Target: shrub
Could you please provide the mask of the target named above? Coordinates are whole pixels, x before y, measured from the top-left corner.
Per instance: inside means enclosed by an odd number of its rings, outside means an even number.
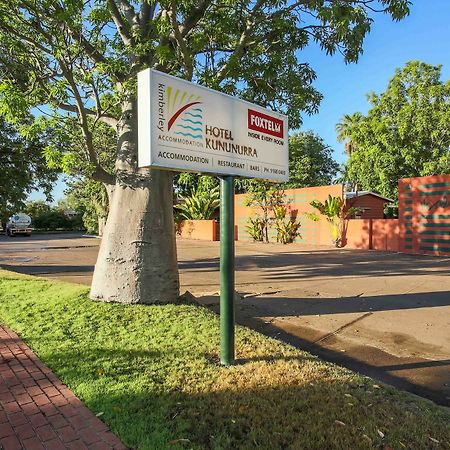
[[[248,233],[252,238],[255,241],[263,242],[265,237],[265,224],[264,220],[259,217],[251,218],[250,216],[248,220],[248,226],[247,224],[246,229]]]
[[[332,241],[336,247],[343,247],[345,239],[344,233],[345,227],[345,223],[351,216],[360,211],[360,209],[353,207],[347,208],[346,202],[342,198],[337,196],[335,197],[329,195],[325,202],[323,203],[317,200],[310,201],[310,205],[316,209],[324,216],[325,216],[330,225]],[[308,218],[317,221],[319,217],[314,213],[310,213]]]
[[[292,243],[300,234],[299,231],[301,223],[290,217],[286,218],[287,213],[287,209],[285,205],[281,205],[274,207],[275,222],[275,226],[277,233],[277,242],[284,244]]]
[[[181,196],[181,203],[174,207],[180,212],[178,216],[180,219],[193,220],[209,220],[218,208],[220,203],[219,187],[216,187],[209,191],[205,191],[198,188],[189,195],[185,196]]]
[[[269,228],[274,225],[277,235],[277,241],[285,244],[292,243],[299,234],[300,223],[294,219],[286,216],[288,215],[288,203],[285,199],[285,195],[284,191],[279,189],[277,185],[265,182],[255,182],[250,184],[249,191],[244,204],[256,208],[256,217],[248,219],[247,231],[254,241],[269,242]]]

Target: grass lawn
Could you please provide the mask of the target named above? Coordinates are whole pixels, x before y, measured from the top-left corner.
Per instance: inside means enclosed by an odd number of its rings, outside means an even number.
[[[128,447],[143,449],[350,449],[421,449],[450,448],[450,415],[446,410],[323,361],[306,353],[241,327],[237,331],[237,357],[246,362],[230,368],[220,367],[217,362],[219,339],[218,318],[206,309],[194,305],[128,306],[91,302],[85,287],[0,271],[0,320],[19,334],[46,364],[96,413],[102,413],[101,417]]]

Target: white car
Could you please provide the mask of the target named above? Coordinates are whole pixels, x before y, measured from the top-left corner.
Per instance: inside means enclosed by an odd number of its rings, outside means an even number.
[[[31,237],[32,230],[31,225],[31,218],[27,214],[21,213],[17,213],[10,217],[6,225],[6,234],[9,236],[13,236],[17,234],[23,234]]]

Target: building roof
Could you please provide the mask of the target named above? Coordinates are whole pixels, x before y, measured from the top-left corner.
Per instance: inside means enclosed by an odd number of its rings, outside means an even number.
[[[395,201],[392,199],[384,197],[379,194],[369,191],[352,191],[350,192],[346,192],[344,195],[345,198],[348,199],[365,196],[368,195],[372,195],[381,199],[384,200],[389,203],[393,203]]]

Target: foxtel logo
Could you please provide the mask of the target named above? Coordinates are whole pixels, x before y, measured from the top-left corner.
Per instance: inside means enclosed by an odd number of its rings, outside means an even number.
[[[276,137],[283,138],[284,136],[283,121],[279,119],[275,118],[263,113],[248,109],[248,128],[252,130],[264,133]]]

